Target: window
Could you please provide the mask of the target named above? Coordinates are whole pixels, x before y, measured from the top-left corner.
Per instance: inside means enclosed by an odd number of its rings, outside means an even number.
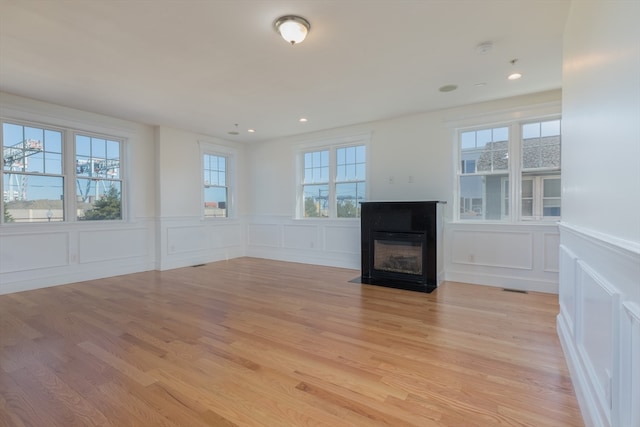
[[[0,223],[26,223],[86,220],[122,220],[122,196],[123,185],[120,168],[122,140],[77,133],[73,130],[41,125],[2,121],[2,146],[3,162],[1,188],[3,214],[0,218]],[[75,153],[75,169],[72,161],[65,161]],[[72,196],[76,182],[76,197]]]
[[[203,167],[204,189],[204,217],[228,217],[228,212],[227,207],[228,203],[227,170],[227,158],[223,156],[211,154],[203,154],[204,163]]]
[[[521,123],[513,123],[497,127],[460,131],[458,140],[459,156],[458,185],[459,205],[458,218],[462,220],[487,220],[506,221],[559,219],[560,215],[561,182],[560,175],[560,156],[561,140],[559,119]]]
[[[304,173],[303,188],[304,210],[304,217],[329,217],[329,211],[329,149],[320,151],[308,152],[304,154]]]
[[[521,140],[522,154],[521,162],[522,168],[522,184],[521,217],[525,219],[558,219],[560,215],[561,180],[559,175],[561,162],[561,146],[560,119],[522,124]]]
[[[302,214],[298,216],[306,218],[360,218],[360,203],[365,199],[366,189],[366,145],[362,144],[354,145],[339,145],[303,152],[301,156],[302,170],[300,207]]]
[[[61,221],[65,220],[64,205],[64,181],[62,151],[63,132],[59,130],[13,123],[3,123],[3,222],[38,222]]]
[[[336,202],[336,213],[337,217],[353,218],[360,217],[360,203],[365,197],[365,191],[366,187],[365,178],[366,165],[365,152],[365,145],[359,145],[359,146],[336,148],[336,155],[337,159],[336,164],[337,173],[336,174],[335,194]]]
[[[505,185],[504,180],[508,177],[509,165],[509,127],[504,127],[493,128],[461,132],[460,137],[460,145],[461,167],[459,179],[460,199],[460,219],[492,219],[497,220],[508,218],[508,209],[504,210],[503,195]]]
[[[78,220],[109,220],[122,219],[122,184],[120,172],[121,146],[120,141],[86,135],[76,134],[75,141],[76,195]]]

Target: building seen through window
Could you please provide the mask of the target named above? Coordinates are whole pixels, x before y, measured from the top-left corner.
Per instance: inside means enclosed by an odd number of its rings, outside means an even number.
[[[560,119],[528,123],[516,123],[506,126],[459,132],[459,164],[458,181],[459,203],[459,220],[486,220],[499,221],[556,219],[560,217],[560,195],[561,191],[560,168],[560,152],[561,146]],[[511,182],[517,182],[519,187],[511,188]],[[520,155],[513,159],[513,152]],[[515,218],[511,209],[516,209]]]

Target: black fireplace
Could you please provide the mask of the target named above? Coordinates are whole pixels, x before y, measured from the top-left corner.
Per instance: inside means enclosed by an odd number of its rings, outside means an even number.
[[[417,201],[413,202],[363,202],[361,214],[361,283],[371,284],[424,292],[432,292],[438,285],[438,275],[441,262],[438,248],[441,244],[441,215],[438,207],[441,202],[435,201]]]

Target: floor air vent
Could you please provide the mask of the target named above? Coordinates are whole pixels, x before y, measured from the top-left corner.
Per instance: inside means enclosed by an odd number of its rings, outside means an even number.
[[[528,294],[528,291],[515,289],[507,288],[505,288],[501,289],[506,292],[518,293],[527,294]]]

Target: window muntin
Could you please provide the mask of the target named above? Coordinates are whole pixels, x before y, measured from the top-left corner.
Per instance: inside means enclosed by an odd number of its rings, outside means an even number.
[[[121,164],[121,141],[81,134],[75,134],[76,200],[77,220],[122,220],[122,184],[120,172]]]
[[[329,217],[329,150],[320,150],[304,153],[303,164],[304,174],[303,181],[304,217]]]
[[[521,146],[522,154],[521,158],[522,182],[522,205],[521,218],[527,220],[535,220],[556,219],[560,218],[561,208],[560,204],[561,196],[561,180],[559,175],[561,164],[561,124],[559,119],[540,121],[521,124]]]
[[[60,130],[30,125],[4,122],[2,134],[3,158],[3,209],[4,213],[2,222],[7,223],[59,222],[65,220],[64,199],[64,183],[62,150],[64,133]]]
[[[560,218],[561,208],[561,180],[560,176],[554,175],[524,175],[522,182],[522,192],[521,213],[523,219],[528,220],[556,219]]]
[[[203,180],[204,188],[203,192],[204,208],[204,218],[228,217],[228,199],[229,193],[227,171],[227,158],[224,156],[204,153],[203,158]]]
[[[522,125],[522,171],[546,169],[547,170],[559,170],[561,158],[560,155],[561,142],[560,129],[560,120],[552,120],[543,122],[527,123]]]
[[[307,218],[356,218],[360,216],[360,203],[365,199],[366,187],[366,147],[363,143],[356,145],[344,145],[303,152],[301,156],[302,161],[301,197],[302,203],[300,216]]]
[[[492,220],[496,221],[517,220],[551,220],[560,218],[561,183],[560,178],[560,152],[561,148],[560,119],[553,119],[526,123],[516,122],[504,126],[464,131],[459,133],[458,146],[459,154],[458,187],[459,203],[458,220]],[[515,158],[519,158],[518,162],[510,161],[510,153],[515,153]]]
[[[459,218],[466,220],[501,220],[509,217],[509,208],[505,209],[504,190],[504,179],[508,178],[509,160],[509,127],[497,127],[485,129],[466,131],[460,133],[460,149],[461,167],[459,173],[459,189],[460,203]]]
[[[0,120],[2,124],[2,150],[3,158],[1,187],[2,191],[0,224],[17,223],[54,222],[86,220],[123,220],[122,196],[124,187],[121,164],[124,140],[103,136],[97,136],[67,128],[30,123]]]
[[[364,200],[366,188],[366,154],[364,145],[348,147],[341,147],[336,149],[336,189],[335,193],[336,201],[336,216],[340,218],[345,217],[353,218],[360,217],[360,203]]]

